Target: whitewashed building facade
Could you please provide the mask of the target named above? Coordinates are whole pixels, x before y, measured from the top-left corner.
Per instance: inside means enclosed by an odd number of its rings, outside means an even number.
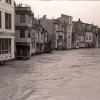
[[[14,41],[15,37],[14,22],[14,1],[12,0],[0,0],[0,61],[4,61],[8,60],[13,59],[15,58],[14,49]]]

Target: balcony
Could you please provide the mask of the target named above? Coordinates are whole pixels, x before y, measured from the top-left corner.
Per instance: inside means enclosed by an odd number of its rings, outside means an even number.
[[[18,38],[16,41],[16,42],[27,43],[31,43],[31,38]]]

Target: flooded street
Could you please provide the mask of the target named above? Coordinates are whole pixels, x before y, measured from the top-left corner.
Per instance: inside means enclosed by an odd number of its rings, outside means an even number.
[[[33,56],[30,60],[22,61],[24,60],[19,60],[15,61],[10,64],[4,66],[0,66],[0,100],[100,100],[100,49],[75,49],[77,50],[58,51],[54,52],[51,54],[41,54],[43,55]]]

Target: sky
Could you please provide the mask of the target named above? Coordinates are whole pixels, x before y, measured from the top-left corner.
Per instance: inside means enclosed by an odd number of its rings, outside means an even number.
[[[81,21],[82,21],[86,23],[90,23],[90,25],[93,21],[93,24],[98,25],[100,28],[100,1],[90,1],[90,0],[88,1],[84,0],[86,1],[81,1],[77,0],[79,1],[69,0],[70,1],[62,0],[64,1],[56,0],[15,0],[15,1],[18,5],[19,3],[28,4],[32,7],[32,11],[34,12],[35,17],[39,18],[46,14],[48,16],[46,17],[51,19],[53,18],[57,18],[61,16],[61,14],[63,14],[67,15],[72,16],[74,21],[77,21],[80,17]]]

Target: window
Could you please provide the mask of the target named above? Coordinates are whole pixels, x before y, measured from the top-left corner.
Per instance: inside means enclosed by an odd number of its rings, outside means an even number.
[[[70,39],[70,35],[68,35],[68,39]]]
[[[32,37],[31,36],[31,29],[29,29],[28,32],[28,38]]]
[[[35,48],[35,44],[36,43],[32,42],[32,48]]]
[[[11,0],[5,0],[6,3],[11,4]]]
[[[28,38],[32,37],[31,36],[30,31],[28,34]]]
[[[8,49],[10,53],[11,51],[11,39],[8,39]]]
[[[69,25],[68,28],[69,33],[71,29]]]
[[[62,25],[58,24],[58,28]]]
[[[12,23],[11,18],[11,14],[7,13],[5,13],[5,29],[11,29],[12,24],[10,23]]]
[[[25,23],[25,15],[23,14],[21,15],[20,16],[20,23]]]
[[[92,40],[91,35],[89,35],[89,40]]]
[[[5,53],[5,40],[6,39],[2,38],[2,53]]]
[[[0,29],[1,27],[1,10],[0,12]]]
[[[0,38],[0,54],[11,53],[11,39],[7,38]]]
[[[2,47],[2,42],[0,37],[0,55],[2,51],[2,48],[1,50]]]
[[[86,35],[86,40],[88,40],[88,35]]]
[[[20,30],[20,38],[25,38],[25,30]]]

